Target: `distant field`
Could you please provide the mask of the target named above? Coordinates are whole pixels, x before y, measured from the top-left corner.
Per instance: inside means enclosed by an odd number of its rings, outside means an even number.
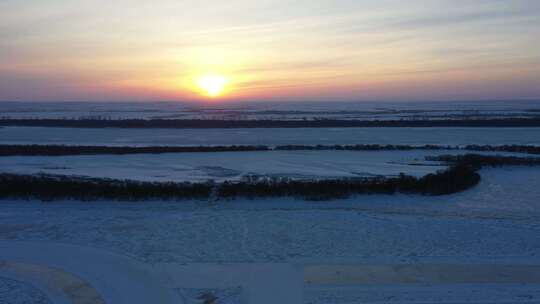
[[[319,151],[255,151],[215,152],[211,154],[196,152],[153,154],[107,155],[55,156],[10,156],[0,157],[1,172],[20,174],[34,174],[38,173],[85,176],[99,178],[129,179],[143,181],[203,182],[208,180],[221,181],[237,181],[250,176],[258,176],[300,179],[320,179],[386,176],[395,176],[401,173],[418,177],[435,172],[443,168],[440,161],[426,161],[424,157],[449,154],[458,155],[470,152],[466,150],[422,150],[400,151],[352,151],[323,150]],[[507,152],[474,152],[486,155],[521,155]]]
[[[128,129],[111,128],[93,129],[75,128],[17,127],[0,127],[0,144],[57,144],[80,145],[123,146],[189,146],[222,145],[316,145],[357,144],[434,145],[540,145],[540,128],[360,128],[300,128],[288,129],[284,128],[266,129]]]
[[[246,120],[250,121],[263,120],[311,121],[320,120],[360,120],[364,121],[375,120],[438,120],[522,118],[540,118],[540,104],[535,100],[523,101],[492,101],[434,102],[341,102],[334,101],[324,102],[299,102],[291,103],[283,102],[207,104],[183,102],[51,102],[44,103],[34,102],[0,102],[0,117],[15,119],[140,119],[183,120]]]
[[[367,120],[325,119],[290,120],[280,120],[276,119],[266,120],[251,120],[237,119],[231,120],[209,119],[119,119],[95,118],[71,119],[14,119],[8,118],[0,119],[0,126],[54,127],[81,128],[149,128],[153,129],[160,128],[188,129],[235,128],[327,128],[331,127],[348,128],[362,127],[366,128],[381,127],[390,127],[394,128],[403,127],[417,128],[422,127],[540,127],[540,117],[533,116],[531,117],[508,117],[454,118],[434,119],[418,118],[414,117],[396,120],[391,119],[375,120],[371,119]]]
[[[197,182],[211,180],[219,181],[230,180],[238,180],[247,175],[286,177],[301,179],[351,177],[386,175],[396,175],[402,172],[415,176],[422,176],[442,168],[437,162],[431,163],[422,161],[425,155],[444,155],[445,151],[401,151],[397,152],[387,151],[269,151],[261,152],[251,151],[247,152],[221,152],[210,155],[203,153],[169,153],[165,154],[99,155],[53,157],[45,156],[26,156],[0,157],[1,172],[28,174],[41,173],[140,180],[145,181],[186,181]],[[422,165],[408,165],[420,162]]]

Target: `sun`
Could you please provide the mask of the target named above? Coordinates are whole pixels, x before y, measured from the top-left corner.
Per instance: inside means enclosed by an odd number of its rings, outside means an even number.
[[[201,92],[205,95],[209,97],[216,97],[221,96],[224,92],[226,88],[228,81],[224,76],[217,74],[206,74],[201,76],[197,79],[196,83]]]

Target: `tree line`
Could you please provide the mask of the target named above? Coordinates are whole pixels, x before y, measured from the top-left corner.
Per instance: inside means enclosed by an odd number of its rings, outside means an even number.
[[[229,198],[244,197],[251,198],[274,197],[296,197],[311,200],[325,200],[335,198],[342,198],[355,194],[374,194],[378,193],[391,194],[399,192],[404,193],[417,193],[427,195],[442,195],[462,191],[477,184],[481,178],[470,166],[454,165],[448,169],[419,178],[402,174],[397,177],[349,178],[326,180],[296,180],[285,178],[266,178],[236,182],[208,183],[141,182],[137,181],[96,178],[86,178],[70,176],[34,175],[0,174],[0,198],[37,199],[48,201],[54,200],[73,199],[86,201],[103,199],[133,201],[157,199],[162,200],[175,200],[190,199]]]
[[[463,191],[479,183],[480,176],[473,167],[457,164],[447,169],[419,178],[412,176],[401,174],[397,177],[351,178],[307,181],[284,178],[267,178],[256,181],[230,182],[224,182],[217,189],[217,197],[224,198],[246,197],[250,198],[273,197],[297,197],[309,200],[325,200],[348,197],[355,194],[387,194],[404,193],[428,195],[444,195]]]
[[[505,156],[499,156],[501,155],[494,156],[475,154],[467,154],[463,155],[450,155],[428,156],[424,158],[429,161],[440,161],[452,164],[459,164],[471,167],[472,168],[479,169],[483,167],[518,166],[536,166],[540,165],[540,157],[527,157]]]
[[[234,145],[230,146],[152,146],[142,147],[120,146],[82,146],[60,145],[0,145],[0,156],[57,156],[80,155],[93,155],[106,154],[115,155],[138,154],[184,153],[189,152],[235,152],[258,151],[264,151],[272,149],[267,146],[246,145],[238,146]]]
[[[122,180],[99,178],[86,178],[70,176],[50,175],[23,175],[2,173],[0,177],[0,198],[38,199],[46,201],[72,199],[85,201],[98,200],[110,200],[133,201],[156,199],[160,200],[179,199],[205,199],[209,197],[212,189],[211,185],[207,183],[192,183],[186,182],[182,183],[166,182],[142,182],[130,180]]]
[[[99,200],[139,201],[143,200],[228,199],[240,197],[253,198],[278,197],[295,197],[310,200],[326,200],[346,197],[356,194],[385,194],[406,193],[426,195],[443,195],[459,192],[470,188],[479,183],[481,178],[477,171],[486,166],[496,166],[515,165],[536,166],[540,165],[540,157],[491,156],[474,154],[446,155],[426,157],[426,160],[448,162],[449,168],[419,178],[403,174],[395,177],[351,178],[316,180],[296,180],[288,178],[250,177],[240,181],[218,183],[164,182],[146,182],[100,178],[88,178],[73,176],[0,174],[0,199],[39,199],[45,201],[71,199],[87,201]]]
[[[389,120],[354,120],[332,119],[302,120],[227,120],[205,119],[88,119],[84,118],[78,119],[54,119],[40,118],[36,119],[20,118],[0,118],[0,126],[23,126],[46,127],[93,128],[300,128],[357,127],[540,127],[540,117],[524,118],[514,117],[508,118],[462,119],[411,119]]]

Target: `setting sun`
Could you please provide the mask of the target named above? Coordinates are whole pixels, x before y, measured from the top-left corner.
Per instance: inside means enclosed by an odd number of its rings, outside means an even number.
[[[222,95],[225,89],[228,82],[224,76],[215,74],[208,74],[202,76],[197,79],[197,85],[204,95],[211,97],[216,97]]]

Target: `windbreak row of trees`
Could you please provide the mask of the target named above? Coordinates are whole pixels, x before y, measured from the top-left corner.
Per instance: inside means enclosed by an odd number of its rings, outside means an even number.
[[[258,151],[266,151],[272,149],[267,146],[244,145],[240,146],[232,145],[234,146],[155,146],[141,147],[119,146],[81,146],[59,145],[0,145],[0,156],[57,156],[80,155],[92,155],[107,154],[114,155],[137,154],[150,154],[173,153],[196,152],[235,152]]]
[[[211,184],[203,183],[143,182],[128,180],[121,180],[94,178],[85,178],[69,176],[0,174],[0,198],[39,199],[45,201],[72,199],[87,201],[94,200],[115,200],[132,201],[156,199],[162,200],[177,199],[204,199],[209,197],[212,190]]]
[[[133,201],[157,199],[166,200],[225,198],[245,197],[252,198],[289,196],[313,200],[323,200],[346,197],[353,194],[373,194],[377,193],[392,194],[397,192],[408,193],[416,193],[428,195],[439,195],[452,193],[464,190],[477,184],[481,177],[469,166],[455,165],[446,170],[420,178],[404,175],[390,178],[386,177],[350,179],[320,180],[295,180],[283,178],[270,178],[247,181],[233,182],[226,182],[218,184],[208,183],[176,183],[142,182],[126,180],[121,180],[42,175],[30,175],[0,174],[0,198],[40,199],[45,201],[69,199],[84,200],[98,200],[103,199]]]
[[[381,151],[383,150],[392,151],[425,150],[454,150],[460,148],[457,146],[427,145],[405,145],[383,144],[364,144],[342,145],[337,144],[335,145],[281,145],[277,146],[272,150],[283,150],[287,151],[296,150],[337,150],[360,151]]]
[[[463,155],[450,155],[428,156],[425,159],[429,161],[435,161],[446,162],[452,164],[458,164],[467,166],[475,169],[479,169],[487,166],[492,167],[509,166],[536,166],[540,165],[540,157],[527,157],[505,156],[492,156],[476,154],[467,154]]]
[[[413,119],[391,120],[351,120],[329,119],[305,120],[225,120],[203,119],[88,119],[18,119],[0,118],[0,126],[28,126],[51,127],[94,128],[213,128],[315,128],[338,127],[536,127],[540,126],[540,117],[524,118],[514,117],[508,118],[462,119]]]
[[[471,166],[455,165],[448,169],[419,178],[402,174],[398,177],[384,177],[325,180],[306,181],[286,179],[265,179],[254,182],[226,182],[220,185],[217,189],[218,196],[223,198],[246,197],[251,198],[287,196],[292,197],[299,197],[310,200],[327,200],[337,198],[345,198],[354,194],[380,194],[413,193],[425,195],[441,195],[459,192],[474,186],[480,181],[480,176]]]
[[[352,178],[325,180],[297,180],[285,178],[260,178],[255,177],[236,182],[212,183],[141,182],[137,181],[79,177],[71,176],[0,174],[0,199],[12,198],[21,199],[38,199],[46,201],[70,199],[83,200],[111,200],[134,201],[158,199],[159,200],[208,199],[245,197],[250,198],[277,197],[296,197],[311,200],[324,200],[347,197],[354,194],[379,194],[412,193],[426,195],[444,195],[462,191],[477,185],[481,178],[477,171],[484,166],[494,166],[515,165],[536,166],[540,165],[540,157],[489,156],[474,154],[449,155],[426,157],[427,160],[447,162],[450,166],[446,169],[419,178],[402,174],[396,177]]]
[[[56,156],[79,155],[88,155],[109,154],[114,155],[137,154],[179,153],[186,152],[236,152],[259,151],[328,150],[367,151],[383,151],[432,150],[460,150],[483,151],[516,152],[534,154],[540,154],[540,146],[512,145],[497,146],[485,145],[468,145],[463,147],[457,146],[429,145],[401,145],[359,144],[354,145],[280,145],[275,147],[263,145],[243,145],[221,146],[155,146],[141,147],[119,146],[81,146],[59,145],[0,145],[0,156]]]
[[[484,151],[507,152],[524,153],[533,154],[540,154],[540,146],[526,145],[501,145],[497,146],[487,145],[468,145],[462,148],[466,150],[477,151]]]

